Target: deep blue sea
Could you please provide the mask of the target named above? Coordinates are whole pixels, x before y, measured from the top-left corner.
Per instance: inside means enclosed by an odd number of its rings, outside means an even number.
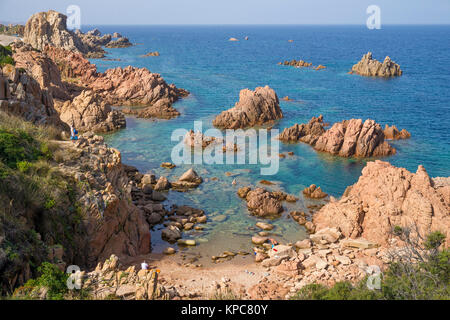
[[[100,71],[119,66],[145,67],[154,72],[160,73],[167,82],[190,91],[191,95],[173,105],[183,114],[176,119],[155,121],[132,118],[127,118],[127,129],[105,136],[108,143],[122,152],[124,162],[136,166],[143,172],[150,171],[173,178],[184,172],[189,166],[181,166],[171,171],[158,167],[162,161],[170,161],[171,150],[177,144],[170,139],[173,130],[179,128],[192,129],[194,120],[202,120],[204,129],[212,127],[212,119],[222,111],[234,105],[241,89],[268,85],[276,91],[279,97],[288,96],[295,101],[281,102],[284,118],[273,127],[281,130],[293,124],[306,122],[313,116],[323,114],[325,122],[334,122],[352,118],[373,119],[382,125],[388,124],[407,129],[412,135],[412,139],[392,142],[398,154],[383,159],[414,172],[419,164],[423,164],[431,176],[450,176],[450,26],[385,26],[380,30],[370,30],[363,26],[84,26],[83,32],[96,27],[104,33],[119,32],[138,45],[120,49],[107,49],[107,58],[120,58],[121,62],[92,59]],[[170,203],[180,202],[203,208],[211,218],[204,232],[193,231],[185,236],[199,239],[201,250],[217,255],[221,249],[251,249],[250,236],[255,232],[251,229],[257,219],[249,215],[244,203],[235,194],[239,186],[256,183],[263,178],[278,183],[275,187],[297,195],[300,199],[297,204],[288,208],[308,211],[307,205],[314,203],[301,197],[301,189],[314,183],[331,195],[339,197],[346,187],[356,182],[366,161],[355,159],[346,159],[318,153],[309,146],[300,144],[281,145],[281,152],[293,151],[296,156],[280,159],[279,174],[269,177],[261,176],[258,167],[249,165],[193,166],[207,181],[197,190],[187,193],[170,192]],[[346,74],[369,50],[375,58],[382,61],[388,55],[403,68],[403,76],[393,79],[378,79]],[[295,241],[305,236],[304,230],[285,215],[275,221],[275,235],[282,241]],[[279,61],[301,59],[326,66],[325,70],[300,69],[277,65]],[[152,236],[154,250],[159,251],[166,245],[159,240],[159,234],[156,230]],[[150,51],[160,51],[161,57],[139,57]],[[234,177],[224,176],[226,170],[239,174]],[[238,42],[227,41],[232,37],[239,38]],[[238,186],[230,185],[233,179],[237,180]],[[210,177],[218,177],[219,181],[211,181]]]

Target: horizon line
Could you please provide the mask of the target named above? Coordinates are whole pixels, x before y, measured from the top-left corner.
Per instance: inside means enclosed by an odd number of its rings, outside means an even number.
[[[151,24],[153,23],[145,24],[132,24],[121,23],[117,24],[109,23],[105,24],[99,23],[86,23],[80,25],[82,26],[367,26],[363,23],[163,23]],[[383,23],[382,26],[446,26],[450,26],[450,22],[448,23]],[[0,24],[16,24],[25,25],[27,22],[12,22],[8,21],[4,22],[0,21]]]

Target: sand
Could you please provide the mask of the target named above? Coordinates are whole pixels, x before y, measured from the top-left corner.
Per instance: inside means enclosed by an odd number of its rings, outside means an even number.
[[[13,42],[17,39],[21,39],[19,37],[15,36],[6,35],[0,34],[0,44],[4,46],[6,46]]]

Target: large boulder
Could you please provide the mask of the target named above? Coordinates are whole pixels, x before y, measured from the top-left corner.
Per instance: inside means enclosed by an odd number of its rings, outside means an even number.
[[[352,67],[351,73],[355,73],[363,76],[386,77],[402,76],[402,71],[400,68],[400,66],[393,61],[387,56],[382,63],[372,58],[372,54],[373,53],[369,52],[364,55],[360,61]]]
[[[22,42],[17,42],[12,46],[13,50],[13,58],[15,62],[15,67],[19,69],[22,68],[37,81],[42,89],[48,90],[52,97],[57,99],[66,100],[70,98],[66,85],[62,81],[60,72],[57,65],[44,53],[39,52],[35,50],[29,45],[25,44]]]
[[[411,135],[406,129],[402,129],[400,132],[395,125],[389,126],[386,124],[384,131],[385,138],[388,139],[392,140],[407,139],[411,137]]]
[[[391,235],[391,231],[395,226],[412,227],[417,226],[422,237],[432,231],[438,230],[445,234],[449,240],[450,234],[450,184],[447,179],[437,180],[445,182],[440,184],[431,179],[423,166],[419,166],[416,173],[412,173],[405,169],[395,167],[388,163],[377,160],[366,165],[357,183],[349,187],[339,201],[327,204],[318,212],[314,215],[313,220],[318,230],[328,227],[337,227],[345,237],[354,238],[361,237],[379,244],[387,245]]]
[[[360,119],[345,120],[334,124],[330,129],[325,131],[322,116],[317,118],[313,117],[308,124],[298,124],[286,129],[277,137],[284,142],[295,142],[299,141],[307,143],[314,147],[318,151],[326,152],[344,157],[363,157],[386,156],[395,154],[396,150],[390,145],[385,140],[384,132],[380,125],[373,120],[368,119],[364,122]]]
[[[87,52],[87,50],[79,37],[74,33],[68,30],[67,29],[67,16],[64,15],[53,10],[46,12],[40,12],[32,15],[26,23],[24,31],[24,42],[29,44],[39,50],[44,50],[45,45],[50,45],[71,51],[75,51],[83,53]]]
[[[125,116],[120,111],[111,109],[97,94],[89,90],[85,90],[71,101],[67,101],[59,107],[60,119],[70,126],[72,125],[81,132],[85,131],[100,132],[108,132],[120,129],[126,126]]]
[[[263,125],[282,118],[283,114],[279,105],[279,100],[274,90],[267,86],[263,87],[258,87],[253,91],[246,89],[241,90],[239,100],[234,107],[228,110],[224,111],[213,120],[213,125],[217,127],[229,129],[234,129],[250,127],[257,125]]]
[[[248,191],[246,195],[247,206],[250,212],[255,215],[262,217],[272,216],[280,214],[283,210],[283,208],[280,199],[276,197],[273,193],[266,190],[262,188],[255,188],[254,190]]]
[[[291,127],[284,129],[282,133],[278,137],[278,139],[284,142],[296,142],[301,141],[310,144],[314,144],[317,140],[325,131],[323,121],[323,116],[321,115],[318,117],[314,117],[306,124],[296,124]]]

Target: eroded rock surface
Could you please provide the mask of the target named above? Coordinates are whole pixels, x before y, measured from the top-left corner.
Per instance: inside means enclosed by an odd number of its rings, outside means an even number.
[[[342,198],[336,202],[330,202],[314,215],[313,220],[318,229],[329,227],[338,227],[345,237],[355,238],[361,236],[366,239],[380,244],[388,245],[392,228],[396,226],[409,227],[416,225],[421,235],[425,235],[432,231],[438,230],[442,232],[449,238],[450,234],[450,185],[444,183],[440,184],[431,179],[423,166],[419,166],[416,173],[412,173],[405,169],[395,167],[388,163],[377,160],[366,165],[357,183],[347,188]]]
[[[345,120],[334,124],[330,129],[324,130],[323,116],[317,118],[313,117],[307,124],[296,124],[289,128],[284,129],[282,133],[279,135],[279,139],[285,142],[295,142],[299,141],[307,143],[314,147],[318,151],[326,152],[344,157],[361,157],[384,156],[395,154],[396,150],[385,141],[385,136],[381,126],[373,120],[368,119],[364,122],[360,119]]]
[[[364,55],[360,61],[352,67],[351,73],[355,73],[363,76],[386,77],[393,77],[402,75],[402,71],[400,68],[400,66],[393,61],[387,55],[382,63],[377,60],[372,58],[372,54],[373,53],[369,52]]]
[[[259,87],[252,91],[248,89],[241,90],[239,100],[234,107],[228,110],[224,111],[213,120],[214,126],[229,129],[233,129],[244,128],[269,123],[282,118],[283,114],[279,105],[279,100],[274,90],[267,86],[263,87]]]
[[[65,122],[68,126],[72,125],[80,132],[90,131],[97,132],[108,132],[117,130],[126,127],[126,122],[125,117],[121,111],[111,109],[94,91],[85,90],[71,101],[67,101],[60,106],[58,108],[61,120]]]

